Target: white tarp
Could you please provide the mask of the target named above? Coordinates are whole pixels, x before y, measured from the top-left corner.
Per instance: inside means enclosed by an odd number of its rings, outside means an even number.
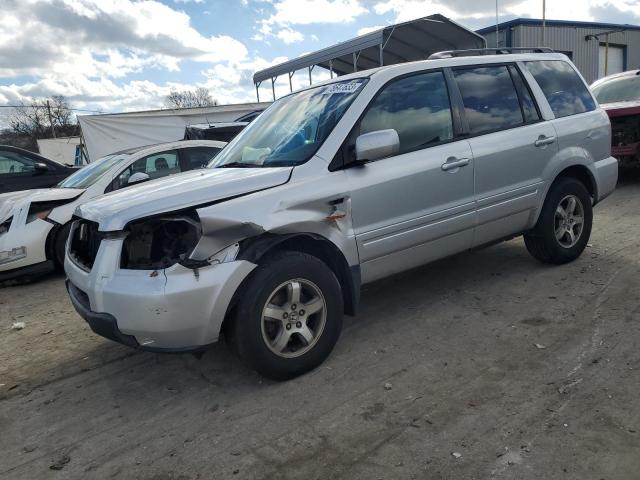
[[[63,164],[74,165],[76,154],[76,148],[80,142],[80,136],[74,136],[72,137],[63,137],[48,139],[38,139],[37,141],[39,153],[45,157]]]
[[[96,160],[107,154],[130,148],[179,140],[183,138],[186,125],[201,123],[230,122],[250,112],[266,108],[270,103],[253,103],[182,109],[170,109],[112,114],[78,116],[86,151],[90,161]]]

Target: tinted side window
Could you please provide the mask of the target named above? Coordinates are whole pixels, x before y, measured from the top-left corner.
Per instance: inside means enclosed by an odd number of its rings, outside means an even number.
[[[558,60],[548,61],[531,61],[526,63],[527,67],[541,88],[551,107],[556,117],[561,117],[581,113],[595,109],[595,103],[588,90],[578,75],[568,63]]]
[[[372,102],[360,125],[360,134],[387,129],[395,129],[399,135],[400,143],[400,154],[452,139],[453,135],[453,128],[448,93],[443,72],[431,72],[403,78],[387,85]]]
[[[35,171],[35,162],[32,160],[24,156],[14,152],[4,151],[0,151],[0,175],[7,174],[32,173]]]
[[[523,117],[516,90],[508,70],[506,66],[491,66],[489,67],[476,67],[453,70],[454,77],[462,95],[465,113],[469,123],[470,132],[472,135],[510,128],[523,124]]]
[[[217,154],[222,149],[213,147],[195,147],[191,148],[186,148],[180,151],[186,161],[185,168],[189,170],[202,168],[207,166],[207,165]]]
[[[518,91],[525,120],[528,123],[540,120],[540,116],[537,109],[528,86],[522,77],[521,73],[513,66],[509,66],[510,73]]]

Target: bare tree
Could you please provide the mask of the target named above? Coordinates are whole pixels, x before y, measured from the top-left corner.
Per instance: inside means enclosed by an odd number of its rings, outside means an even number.
[[[201,107],[218,105],[218,101],[212,98],[209,92],[206,88],[200,87],[193,90],[183,90],[179,91],[174,89],[167,96],[165,102],[165,106],[169,108],[182,108]]]
[[[11,129],[15,134],[27,136],[35,139],[55,137],[57,135],[67,135],[71,133],[75,130],[75,126],[73,122],[73,114],[65,97],[61,96],[53,96],[49,98],[33,100],[30,104],[22,103],[14,109],[13,113],[9,115],[9,125]]]

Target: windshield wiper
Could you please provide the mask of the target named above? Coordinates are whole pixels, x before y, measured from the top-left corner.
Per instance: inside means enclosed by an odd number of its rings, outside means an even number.
[[[262,167],[262,165],[258,164],[249,163],[245,162],[235,161],[234,162],[230,162],[225,164],[220,165],[213,168],[257,168]]]

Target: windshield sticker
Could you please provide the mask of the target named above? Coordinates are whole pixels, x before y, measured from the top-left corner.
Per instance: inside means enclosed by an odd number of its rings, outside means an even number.
[[[321,91],[322,94],[346,94],[355,92],[362,84],[362,80],[357,82],[339,83],[331,84]]]

